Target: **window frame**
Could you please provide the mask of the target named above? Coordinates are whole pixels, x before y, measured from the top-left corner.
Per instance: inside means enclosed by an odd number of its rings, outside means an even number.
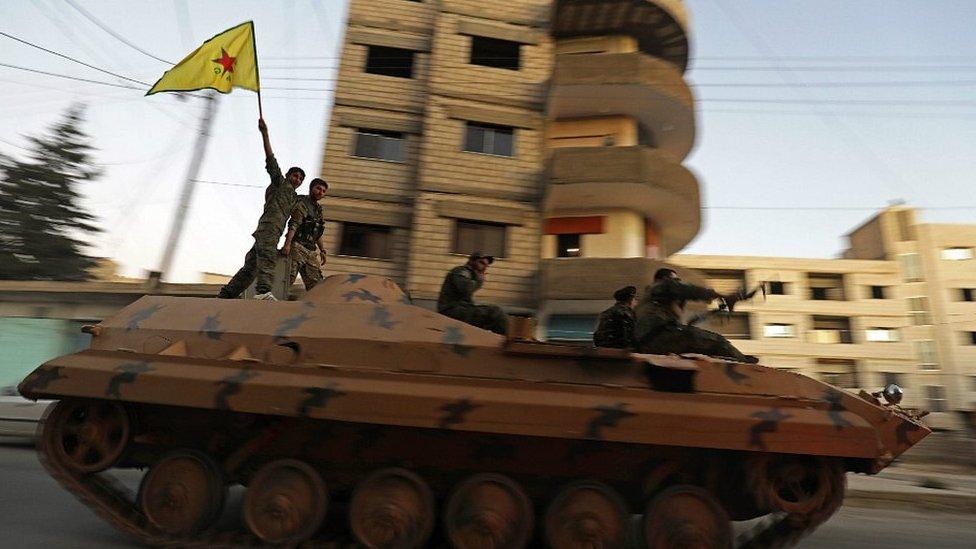
[[[887,295],[888,286],[878,285],[869,285],[870,299],[877,299],[879,300],[888,299]]]
[[[414,79],[415,75],[417,51],[405,48],[401,48],[371,44],[366,44],[367,51],[365,56],[363,68],[363,73],[382,76],[405,79]],[[383,53],[384,49],[388,54],[394,51],[401,52],[407,52],[410,54],[409,75],[405,76],[398,74],[391,74],[388,72],[377,72],[375,64],[372,71],[370,69],[371,59],[374,63],[378,61],[374,56],[374,52],[379,53]],[[406,68],[404,67],[380,67],[379,71],[388,71],[393,72]],[[395,57],[391,55],[387,55],[382,57],[391,61]]]
[[[787,287],[787,283],[782,281],[770,281],[768,290],[769,290],[769,295],[788,295]],[[777,287],[778,284],[779,291],[775,291]]]
[[[937,371],[941,370],[939,362],[939,358],[938,351],[935,340],[929,339],[921,339],[913,341],[913,350],[920,370],[929,371]]]
[[[974,252],[973,247],[959,246],[952,246],[940,250],[940,259],[946,261],[965,261],[974,259]],[[951,257],[955,254],[951,252],[962,252],[962,257]]]
[[[472,34],[470,37],[468,64],[483,67],[496,68],[518,72],[522,66],[522,43],[515,41],[492,37]],[[486,47],[490,50],[508,48],[514,47],[515,56],[507,57],[484,55],[476,56],[476,49],[480,43],[482,50]],[[514,58],[514,65],[510,62]],[[491,59],[497,59],[493,63]]]
[[[516,138],[516,128],[512,126],[479,122],[466,120],[464,135],[462,146],[462,152],[487,155],[500,158],[515,158],[517,155]],[[500,153],[495,150],[496,140],[496,134],[505,134],[506,132],[510,137],[510,154],[504,154]],[[468,147],[471,142],[471,132],[474,127],[482,132],[482,143],[487,150],[475,150]]]
[[[339,231],[338,256],[354,258],[387,261],[393,261],[393,235],[395,227],[384,225],[356,222],[341,222]],[[378,233],[382,233],[386,235],[385,249],[387,256],[362,255],[364,254],[353,253],[347,248],[344,245],[349,234],[347,230],[350,226],[359,228],[374,229],[382,229],[373,233],[363,233],[367,239],[374,234]],[[369,252],[370,242],[365,242],[366,252]]]
[[[891,343],[895,343],[901,340],[900,334],[897,328],[883,327],[874,327],[865,329],[865,342]],[[882,338],[881,334],[885,334]]]
[[[406,133],[384,130],[380,130],[368,128],[355,128],[355,132],[352,149],[350,156],[360,159],[388,162],[401,164],[407,162],[406,137]],[[397,140],[400,142],[400,154],[402,158],[398,159],[379,156],[370,156],[359,153],[360,139],[364,136],[378,138],[390,141],[380,141],[379,144],[390,142]]]
[[[927,406],[930,412],[937,413],[946,412],[948,408],[947,405],[947,394],[944,385],[925,385],[925,395]],[[936,394],[935,396],[932,395],[934,389]]]
[[[497,258],[503,258],[508,257],[509,224],[503,223],[464,218],[454,218],[451,254],[468,256],[475,251],[479,251]],[[482,243],[475,244],[468,250],[462,249],[460,240],[462,225],[486,227],[496,227],[501,229],[502,233],[502,248],[500,252],[490,249]]]
[[[556,258],[577,258],[582,257],[582,233],[562,233],[556,235]],[[566,245],[567,252],[564,256],[563,251],[564,247],[563,242],[564,239],[572,239],[575,238],[575,248]],[[575,254],[571,253],[573,249],[577,250]]]
[[[763,325],[763,337],[775,339],[794,338],[798,337],[797,336],[796,324],[780,323],[768,323]],[[784,328],[789,328],[780,334],[771,333],[768,328],[775,328],[773,327]]]

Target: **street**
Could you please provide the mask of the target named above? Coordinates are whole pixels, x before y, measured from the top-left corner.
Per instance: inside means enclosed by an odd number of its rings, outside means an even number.
[[[38,462],[33,447],[0,444],[0,484],[3,488],[0,500],[0,522],[4,536],[0,546],[28,549],[134,547],[128,539],[103,522],[71,496],[62,490],[46,473]],[[798,546],[805,549],[879,547],[887,549],[910,548],[968,548],[976,546],[976,518],[972,515],[845,507],[829,522]],[[139,477],[139,473],[119,477],[134,489]],[[227,514],[240,510],[238,501]],[[234,516],[225,516],[224,520],[233,521]]]

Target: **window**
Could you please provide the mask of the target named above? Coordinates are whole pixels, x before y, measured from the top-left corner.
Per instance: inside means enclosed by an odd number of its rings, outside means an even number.
[[[974,256],[973,249],[969,247],[952,247],[941,250],[941,258],[944,260],[955,261],[968,260],[973,259]]]
[[[912,320],[913,325],[919,326],[926,325],[930,325],[931,321],[928,309],[927,297],[921,296],[908,298],[908,304],[909,314]]]
[[[721,315],[712,318],[708,325],[709,329],[730,339],[752,339],[750,326],[749,315],[745,313],[733,313],[726,316]]]
[[[942,386],[926,386],[926,392],[929,411],[934,412],[946,412],[946,403],[945,388]]]
[[[827,383],[843,388],[855,388],[859,387],[857,365],[855,361],[844,359],[817,359],[817,368],[820,379]]]
[[[488,255],[499,257],[505,257],[506,231],[507,225],[487,222],[457,219],[456,225],[453,253],[467,255],[475,251],[480,251]]]
[[[365,72],[373,74],[404,78],[412,78],[415,51],[411,50],[391,47],[370,45],[368,49]]]
[[[920,369],[925,370],[939,370],[937,352],[934,341],[930,340],[921,340],[915,342],[915,347],[916,355],[919,361]]]
[[[808,335],[810,342],[817,343],[828,343],[832,344],[841,343],[852,343],[852,339],[850,327],[850,320],[846,317],[820,316],[813,316],[813,328]]]
[[[559,234],[557,237],[557,257],[581,257],[581,234]]]
[[[520,70],[520,43],[501,39],[478,36],[471,36],[471,47],[470,64],[514,70]]]
[[[770,295],[784,295],[787,293],[786,288],[786,284],[781,281],[768,282],[768,291]]]
[[[504,156],[514,156],[514,127],[494,125],[471,122],[467,122],[464,147],[464,151]]]
[[[392,228],[388,226],[375,225],[347,222],[342,224],[339,252],[340,255],[385,259],[391,259],[391,238]]]
[[[972,302],[976,301],[976,291],[972,288],[960,288],[961,301]]]
[[[795,326],[790,324],[783,324],[776,323],[772,324],[767,324],[764,326],[763,333],[764,337],[771,338],[790,338],[795,337],[796,333]]]
[[[866,341],[871,342],[896,342],[900,340],[898,330],[893,328],[870,328],[866,330]]]
[[[976,345],[976,331],[969,331],[964,333],[964,344],[972,345]]]
[[[914,253],[910,253],[908,254],[903,254],[899,256],[903,273],[903,277],[906,282],[913,282],[922,280],[921,266],[918,254]]]
[[[886,299],[886,292],[887,288],[885,286],[881,286],[871,285],[870,290],[871,299]]]
[[[809,273],[807,276],[811,294],[811,299],[816,300],[845,300],[844,285],[843,275],[826,273]]]
[[[597,315],[552,315],[547,319],[546,328],[548,341],[580,342],[581,343],[592,344],[592,335],[595,330],[597,319]]]
[[[707,285],[722,295],[733,293],[745,287],[746,283],[745,272],[741,270],[708,270],[703,273],[707,281]]]
[[[377,159],[403,163],[405,159],[405,141],[403,133],[359,128],[357,130],[355,143],[354,156],[365,158]]]

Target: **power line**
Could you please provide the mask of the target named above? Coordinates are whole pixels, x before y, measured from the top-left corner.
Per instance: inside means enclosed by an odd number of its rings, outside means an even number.
[[[4,63],[0,63],[0,66],[49,76],[54,77],[102,85],[125,89],[142,90],[143,88],[121,84],[95,80],[50,72],[31,68],[8,64]]]
[[[107,74],[120,79],[140,84],[145,86],[149,86],[149,84],[112,72],[90,64],[61,53],[48,49],[25,40],[14,36],[0,30],[0,35],[45,52],[68,60],[103,73]]]
[[[91,22],[121,42],[139,52],[151,58],[173,66],[174,63],[158,57],[146,51],[124,38],[98,19],[92,14],[79,5],[73,0],[65,0],[70,6]]]

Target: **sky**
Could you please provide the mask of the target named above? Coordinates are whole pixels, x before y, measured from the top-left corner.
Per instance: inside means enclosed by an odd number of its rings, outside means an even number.
[[[702,232],[682,253],[835,258],[846,245],[842,236],[889,203],[900,201],[920,208],[924,223],[976,223],[976,197],[970,180],[976,164],[971,145],[976,141],[976,1],[965,0],[690,0],[692,59],[687,76],[698,102],[696,146],[684,163],[698,175],[703,197]],[[169,67],[163,60],[177,61],[210,37],[249,18],[255,22],[265,118],[280,164],[303,166],[310,175],[319,173],[347,9],[344,0],[6,0],[0,4],[0,31],[114,73],[151,84]],[[92,241],[92,254],[113,258],[130,277],[158,268],[196,138],[203,101],[76,81],[0,66],[0,153],[21,157],[27,136],[41,132],[77,101],[88,105],[85,129],[91,136],[105,175],[81,188],[87,205],[106,230]],[[201,272],[233,273],[241,264],[263,204],[264,173],[255,94],[243,89],[219,98],[212,134],[177,254],[169,281],[197,281]],[[0,36],[0,63],[122,85],[130,83]]]

